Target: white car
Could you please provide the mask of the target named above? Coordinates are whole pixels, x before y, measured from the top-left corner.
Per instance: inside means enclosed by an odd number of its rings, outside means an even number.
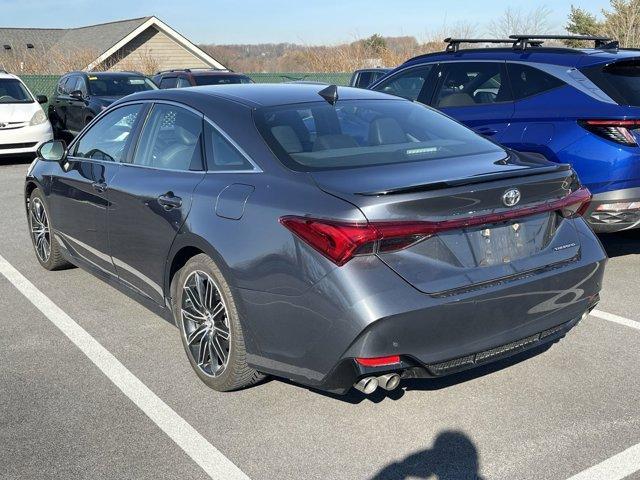
[[[5,156],[34,155],[41,144],[52,139],[53,135],[52,127],[41,105],[47,102],[47,97],[43,95],[34,96],[18,77],[0,70],[0,157]]]

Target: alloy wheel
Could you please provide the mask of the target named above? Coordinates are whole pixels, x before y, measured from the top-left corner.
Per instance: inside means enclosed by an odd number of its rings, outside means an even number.
[[[200,370],[206,375],[216,377],[222,374],[229,362],[230,344],[230,329],[227,309],[219,289],[211,277],[207,273],[198,270],[191,273],[184,282],[182,296],[181,308],[182,332],[185,337],[189,353]]]
[[[30,207],[30,225],[36,252],[40,260],[45,263],[49,260],[51,252],[51,246],[50,229],[47,215],[42,202],[39,198],[33,198]]]

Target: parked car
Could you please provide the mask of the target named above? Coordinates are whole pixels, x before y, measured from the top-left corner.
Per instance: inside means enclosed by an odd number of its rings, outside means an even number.
[[[368,69],[361,69],[354,71],[350,80],[349,86],[360,88],[366,88],[386,75],[386,74],[392,70],[389,68],[370,68]]]
[[[222,392],[254,384],[267,373],[321,389],[343,394],[353,386],[368,394],[379,387],[395,389],[402,378],[439,377],[558,340],[597,304],[607,255],[580,215],[591,197],[569,166],[501,148],[433,109],[382,93],[344,87],[291,84],[258,84],[147,91],[119,100],[99,116],[66,149],[60,140],[45,144],[25,179],[25,200],[37,260],[49,271],[74,263],[108,281],[177,325],[189,360],[202,382]]]
[[[640,148],[637,140],[640,124],[640,50],[621,50],[608,39],[597,37],[577,37],[597,44],[596,48],[579,49],[542,46],[542,41],[552,39],[577,38],[560,36],[514,36],[509,39],[486,40],[450,39],[448,51],[423,55],[409,60],[371,87],[375,90],[397,95],[435,107],[491,139],[513,149],[538,153],[555,162],[572,164],[581,181],[595,194],[586,219],[597,232],[609,232],[638,227],[640,223]],[[459,44],[468,43],[511,42],[513,46],[495,48],[461,49]]]
[[[41,144],[53,138],[51,126],[41,106],[49,100],[43,95],[34,96],[23,82],[16,76],[0,69],[0,156],[21,156],[28,155],[34,157],[37,149]]]
[[[228,70],[212,69],[190,69],[175,69],[158,72],[153,78],[154,82],[162,89],[173,88],[181,88],[195,86],[233,84],[241,84],[254,83],[252,79],[246,75]]]
[[[115,101],[123,97],[137,92],[157,89],[154,83],[142,74],[135,72],[87,72],[79,71],[65,74],[59,80],[48,108],[49,118],[53,126],[55,138],[62,138],[68,140],[76,135],[102,111]]]

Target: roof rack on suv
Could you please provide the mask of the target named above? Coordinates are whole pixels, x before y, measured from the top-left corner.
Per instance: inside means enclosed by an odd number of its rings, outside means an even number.
[[[214,71],[229,72],[233,72],[232,70],[224,68],[224,69],[213,68],[201,67],[196,68],[179,68],[163,70],[156,72],[156,75],[166,73],[181,72],[185,72],[190,73],[196,71]]]
[[[468,38],[453,38],[449,37],[444,39],[444,42],[448,44],[446,48],[446,52],[458,52],[460,44],[465,43],[472,43],[476,44],[481,43],[511,44],[514,43],[512,39],[490,39]]]
[[[608,37],[587,35],[510,35],[514,48],[525,50],[529,46],[539,46],[545,40],[565,40],[588,41],[594,41],[594,49],[618,49],[618,42]]]

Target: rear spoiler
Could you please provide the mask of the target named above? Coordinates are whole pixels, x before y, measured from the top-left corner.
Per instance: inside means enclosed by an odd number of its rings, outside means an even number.
[[[568,164],[554,164],[547,166],[543,166],[519,170],[479,175],[473,177],[456,180],[449,180],[420,184],[374,192],[362,192],[356,193],[356,195],[367,196],[375,196],[414,193],[468,185],[505,179],[565,171],[570,171],[572,167]]]

